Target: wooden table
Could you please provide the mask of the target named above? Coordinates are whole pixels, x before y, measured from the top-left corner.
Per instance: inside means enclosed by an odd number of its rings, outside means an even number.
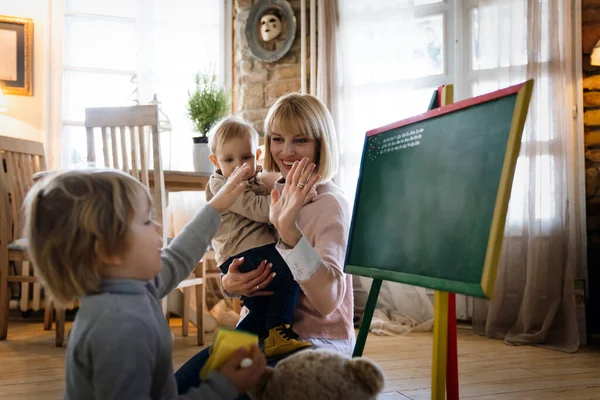
[[[211,174],[198,172],[186,171],[164,170],[163,173],[164,174],[165,188],[168,192],[195,191],[204,191],[208,182],[209,178]],[[149,185],[154,186],[154,177],[152,171],[149,171]]]
[[[187,171],[163,170],[166,192],[197,191],[204,191],[206,187],[211,174],[198,172]],[[44,171],[34,174],[33,178],[34,182],[51,171]],[[149,172],[149,185],[154,186],[154,175],[152,169]]]

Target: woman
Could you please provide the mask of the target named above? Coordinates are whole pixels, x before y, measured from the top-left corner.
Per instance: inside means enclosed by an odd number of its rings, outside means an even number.
[[[344,274],[343,270],[350,219],[350,208],[341,190],[331,180],[337,172],[339,158],[336,133],[331,115],[321,101],[313,95],[292,93],[279,98],[270,109],[265,121],[265,151],[264,168],[268,171],[281,173],[281,179],[275,183],[272,199],[270,218],[280,237],[277,248],[289,267],[301,290],[294,316],[294,329],[302,339],[311,342],[314,346],[328,348],[350,356],[355,342],[353,323],[353,297],[351,276]],[[241,262],[235,262],[221,280],[227,294],[233,296],[251,296],[270,295],[262,290],[273,278],[264,263],[257,270],[241,274],[238,269]],[[204,349],[184,365],[176,374],[180,394],[184,393],[190,388],[199,384],[198,372],[208,357],[208,350]],[[305,189],[310,182],[302,171],[311,163],[315,163],[318,176],[316,195],[310,203],[303,205],[308,193]]]

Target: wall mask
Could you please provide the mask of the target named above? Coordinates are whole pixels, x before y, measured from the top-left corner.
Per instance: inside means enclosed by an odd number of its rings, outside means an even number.
[[[260,0],[250,9],[245,30],[245,34],[249,48],[254,56],[260,60],[267,62],[274,62],[280,59],[289,51],[295,38],[296,26],[296,19],[292,9],[288,2],[284,0]]]
[[[281,33],[282,29],[282,25],[280,17],[279,17],[275,12],[263,15],[260,20],[260,28],[262,40],[266,42],[269,42],[277,38]]]

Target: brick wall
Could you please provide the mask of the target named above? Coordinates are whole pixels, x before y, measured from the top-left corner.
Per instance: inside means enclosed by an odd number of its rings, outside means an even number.
[[[244,32],[250,8],[256,2],[252,0],[234,0],[234,58],[233,79],[234,113],[240,116],[253,124],[260,134],[263,130],[263,122],[269,108],[280,95],[295,91],[300,91],[301,87],[300,78],[300,0],[294,0],[288,1],[294,11],[297,28],[294,42],[289,52],[277,62],[267,63],[256,59],[249,50]],[[307,36],[308,36],[309,9],[307,10]],[[307,74],[308,76],[310,60],[306,59]],[[307,46],[309,42],[307,37]]]
[[[588,248],[588,277],[589,281],[588,330],[590,341],[594,341],[596,336],[600,337],[600,325],[599,318],[593,316],[600,312],[600,185],[600,67],[590,65],[590,53],[600,38],[600,0],[583,0],[582,27],[583,66],[584,79],[583,83],[584,91],[584,121],[585,143],[586,191],[586,197]]]

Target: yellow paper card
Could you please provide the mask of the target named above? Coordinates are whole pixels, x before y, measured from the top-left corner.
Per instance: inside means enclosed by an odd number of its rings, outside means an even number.
[[[250,348],[252,344],[258,345],[258,336],[247,332],[225,328],[221,328],[218,332],[212,347],[210,355],[206,363],[200,372],[200,376],[202,379],[206,377],[210,371],[220,369],[231,356],[240,348],[245,347]]]

